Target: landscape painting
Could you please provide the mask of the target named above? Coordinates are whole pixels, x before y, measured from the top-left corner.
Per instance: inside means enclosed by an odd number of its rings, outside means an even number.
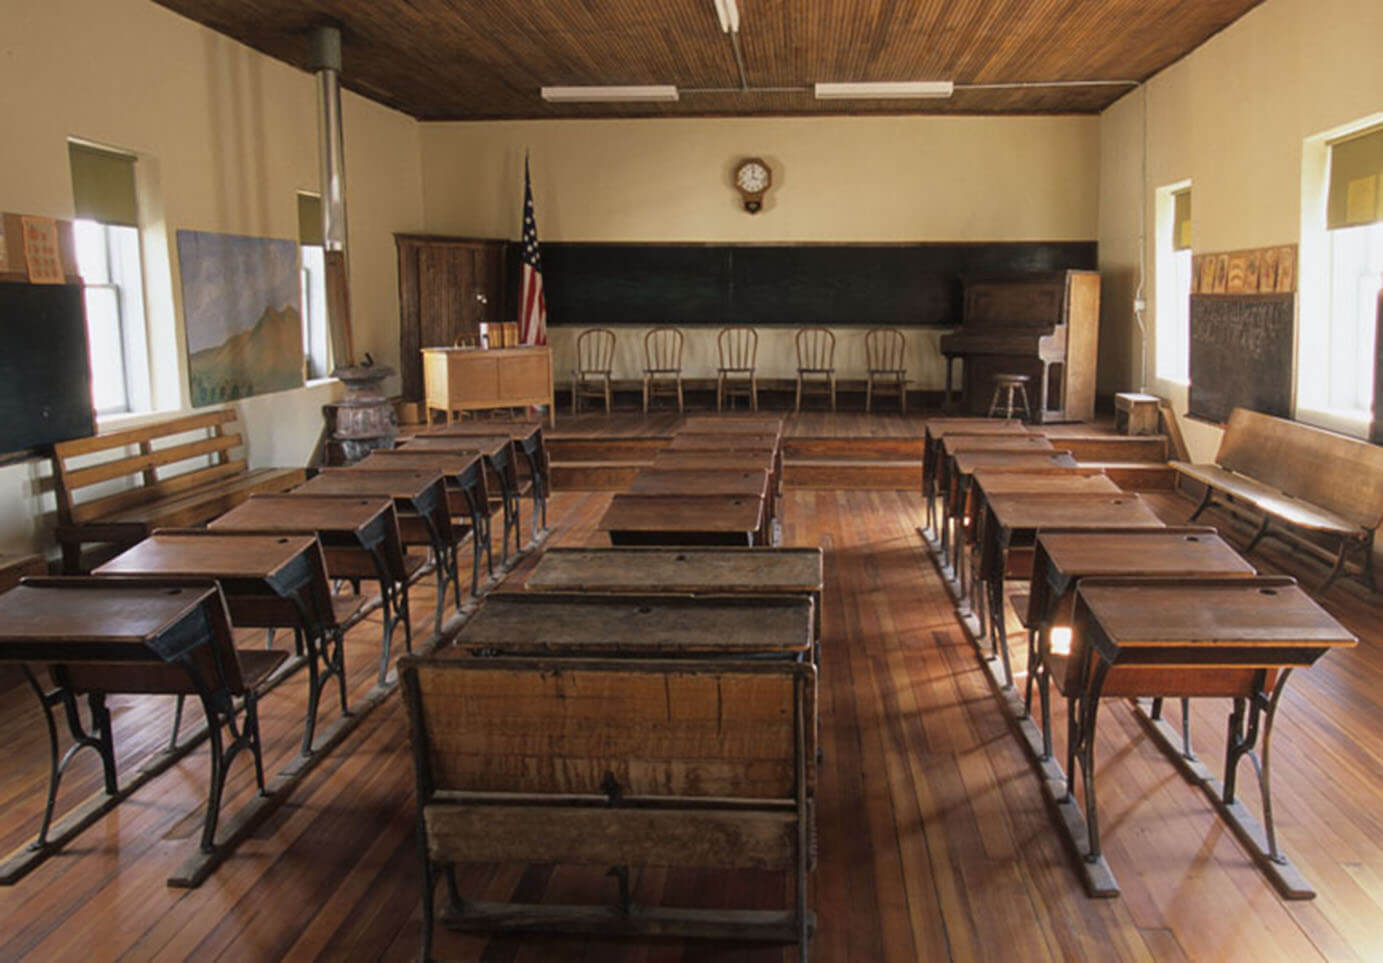
[[[177,234],[187,344],[191,403],[195,407],[221,403],[248,396],[302,386],[304,363],[301,323],[301,293],[297,243],[290,241],[181,230]]]

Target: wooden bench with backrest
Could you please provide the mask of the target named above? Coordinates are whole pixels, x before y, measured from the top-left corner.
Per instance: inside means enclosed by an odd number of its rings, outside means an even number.
[[[1182,475],[1206,487],[1201,502],[1190,517],[1194,521],[1209,505],[1246,506],[1257,513],[1257,528],[1245,551],[1250,551],[1265,537],[1278,537],[1333,559],[1334,564],[1319,590],[1324,591],[1344,572],[1350,550],[1360,553],[1361,578],[1376,592],[1373,553],[1376,532],[1383,521],[1383,447],[1314,427],[1237,407],[1232,413],[1213,464],[1170,463]],[[1323,552],[1317,542],[1300,537],[1297,529],[1324,539],[1336,547],[1333,553]],[[1269,528],[1276,522],[1281,530]]]
[[[256,492],[284,492],[305,480],[304,468],[249,468],[244,451],[244,437],[233,428],[238,416],[233,409],[223,408],[59,443],[53,449],[58,521],[56,536],[62,550],[64,572],[75,575],[83,570],[83,545],[102,543],[130,546],[148,536],[155,528],[196,526],[215,518]]]
[[[806,903],[811,844],[809,728],[814,672],[809,663],[706,660],[603,660],[564,658],[478,658],[450,654],[401,660],[400,669],[410,720],[417,783],[418,841],[423,868],[423,959],[430,958],[435,882],[439,873],[448,881],[449,905],[443,920],[451,928],[798,942],[804,961],[813,920]],[[724,910],[631,906],[629,884],[630,866],[786,871],[795,879],[795,906],[788,910]],[[455,878],[455,863],[561,863],[613,868],[619,895],[607,905],[565,906],[463,901]]]

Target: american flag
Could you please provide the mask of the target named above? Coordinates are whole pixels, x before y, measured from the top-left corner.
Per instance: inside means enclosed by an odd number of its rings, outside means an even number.
[[[522,251],[520,318],[521,342],[528,345],[546,345],[546,305],[543,287],[541,261],[527,155],[525,161],[524,217],[521,243]]]

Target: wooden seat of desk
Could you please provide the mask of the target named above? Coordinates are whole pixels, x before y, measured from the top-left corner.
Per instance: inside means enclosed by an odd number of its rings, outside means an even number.
[[[781,443],[780,435],[774,434],[731,433],[710,434],[685,433],[675,435],[663,450],[672,452],[777,452]]]
[[[188,674],[181,666],[149,662],[134,665],[69,663],[63,666],[63,673],[74,692],[81,694],[93,693],[162,695],[188,694],[191,690]],[[235,653],[241,680],[245,689],[257,689],[292,655],[287,649],[235,648]]]

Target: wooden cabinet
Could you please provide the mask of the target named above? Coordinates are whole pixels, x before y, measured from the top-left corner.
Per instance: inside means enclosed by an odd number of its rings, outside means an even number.
[[[555,410],[550,349],[544,346],[497,349],[424,348],[421,352],[426,398],[426,418],[429,422],[433,411],[443,411],[449,423],[454,412],[485,409],[547,405],[550,424],[554,423]]]
[[[421,348],[451,345],[459,341],[478,344],[480,322],[512,321],[507,264],[508,242],[501,240],[454,238],[425,235],[395,234],[398,261],[400,312],[400,356],[403,398],[421,401],[424,390]]]

